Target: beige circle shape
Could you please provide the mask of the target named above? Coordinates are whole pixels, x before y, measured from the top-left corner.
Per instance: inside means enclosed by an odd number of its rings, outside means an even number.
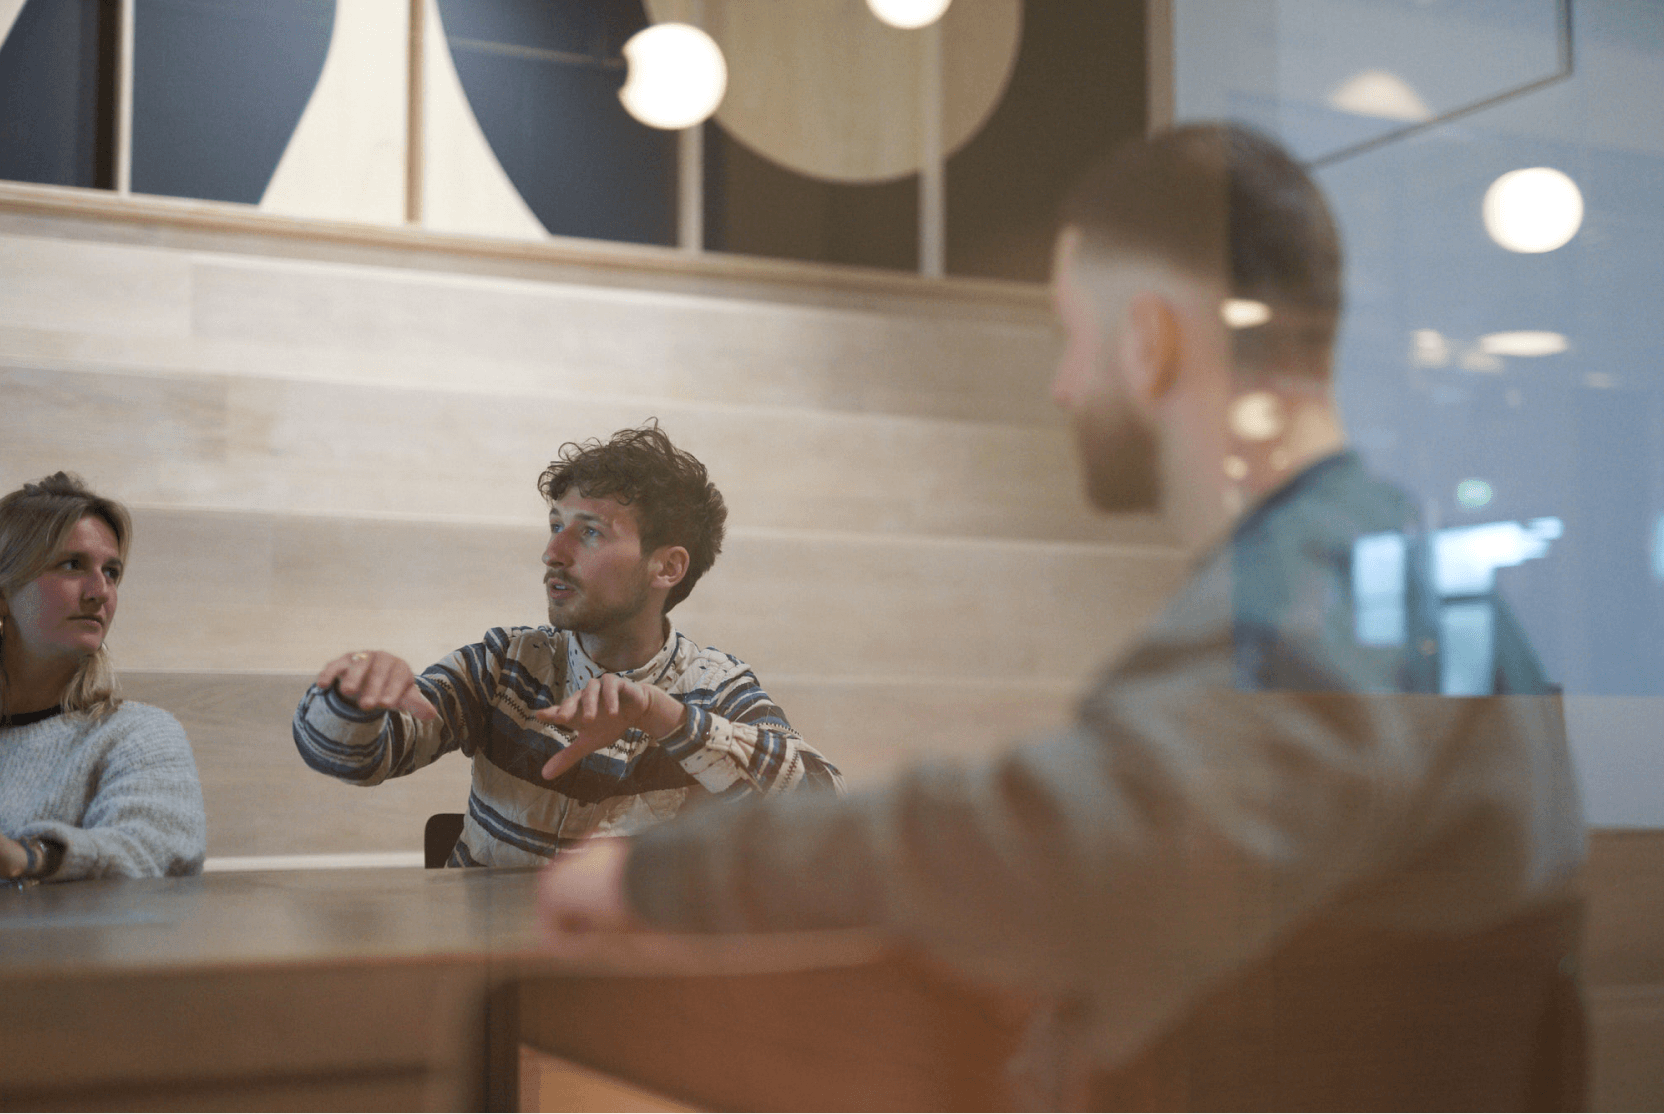
[[[979,132],[1002,97],[1015,64],[1021,33],[1021,0],[954,0],[938,24],[919,30],[901,30],[885,25],[859,0],[645,0],[653,22],[686,21],[701,27],[717,42],[726,58],[729,78],[726,97],[714,116],[731,135],[767,158],[806,175],[841,182],[879,182],[918,172],[923,162],[925,74],[932,35],[940,35],[942,87],[941,150],[944,159]]]

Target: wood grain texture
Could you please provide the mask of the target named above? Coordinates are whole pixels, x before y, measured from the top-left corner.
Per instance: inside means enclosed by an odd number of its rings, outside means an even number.
[[[191,261],[175,253],[140,247],[111,248],[104,244],[0,237],[0,276],[6,295],[0,299],[0,326],[85,333],[118,340],[129,337],[182,338],[190,333]]]
[[[1070,477],[1074,466],[1069,436],[1063,429],[822,410],[635,400],[559,391],[508,394],[460,389],[407,389],[229,375],[128,374],[9,366],[0,361],[0,412],[30,415],[10,430],[0,472],[0,489],[66,467],[132,503],[223,507],[303,514],[502,518],[541,524],[546,513],[535,479],[563,442],[601,436],[657,416],[676,442],[704,462],[729,505],[731,524],[884,534],[913,533],[1037,539],[1162,541],[1162,529],[1148,518],[1094,516]]]
[[[1664,936],[1659,927],[1664,921],[1664,831],[1636,829],[1593,830],[1584,885],[1588,901],[1583,966],[1591,1033],[1591,1110],[1635,1110],[1664,1109]]]
[[[1183,570],[1171,551],[1154,548],[735,530],[720,560],[672,616],[687,635],[741,657],[767,677],[788,674],[936,677],[1026,677],[1078,682],[1140,629],[1178,582]],[[112,645],[122,669],[314,670],[350,648],[385,648],[415,661],[431,662],[494,626],[545,622],[540,563],[543,528],[140,509]]]
[[[1058,423],[1045,393],[1056,345],[1046,317],[1023,305],[1018,313],[913,314],[883,306],[844,308],[594,287],[233,256],[192,256],[126,245],[0,237],[11,256],[3,265],[15,310],[0,314],[0,354],[17,361],[66,356],[123,366],[229,372],[405,386],[450,387],[462,382],[495,391],[558,389],[671,400],[799,406],[1044,425]]]
[[[181,251],[391,267],[414,272],[482,275],[574,283],[597,288],[651,290],[918,314],[973,315],[1006,319],[1044,319],[1048,306],[1045,288],[1036,283],[960,278],[927,279],[906,272],[718,253],[691,253],[656,246],[564,237],[535,241],[435,232],[426,229],[286,218],[239,204],[143,195],[118,196],[107,190],[0,181],[0,234],[88,243],[147,245]]]
[[[530,981],[522,987],[521,1036],[528,1044],[702,1109],[891,1110],[1009,1110],[1003,1070],[1015,1049],[1020,1015],[1011,1005],[901,957],[859,968],[779,974],[675,978],[567,978]]]

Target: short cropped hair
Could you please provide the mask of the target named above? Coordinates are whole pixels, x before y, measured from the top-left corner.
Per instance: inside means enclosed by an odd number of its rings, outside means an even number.
[[[620,430],[607,441],[566,442],[539,479],[539,489],[551,504],[573,489],[586,498],[611,498],[634,509],[644,555],[666,544],[687,549],[690,560],[685,577],[670,591],[664,607],[667,612],[688,596],[701,576],[712,566],[722,547],[727,511],[722,495],[710,481],[705,466],[689,453],[675,447],[653,418],[643,428]]]
[[[0,594],[8,598],[51,568],[53,557],[60,552],[77,524],[86,517],[96,517],[108,525],[115,537],[120,555],[125,562],[132,532],[129,511],[120,503],[93,493],[78,476],[61,471],[0,497]],[[106,650],[102,647],[79,666],[60,700],[65,712],[102,717],[116,710],[121,702]],[[0,665],[0,716],[7,713],[9,685]]]
[[[1197,124],[1124,141],[1090,169],[1064,201],[1062,223],[1079,229],[1083,254],[1096,260],[1131,254],[1159,260],[1197,277],[1220,281],[1228,297],[1261,301],[1273,312],[1264,325],[1233,330],[1238,362],[1261,366],[1291,355],[1296,366],[1326,372],[1342,304],[1342,254],[1338,231],[1320,189],[1300,165],[1273,140],[1240,124]]]

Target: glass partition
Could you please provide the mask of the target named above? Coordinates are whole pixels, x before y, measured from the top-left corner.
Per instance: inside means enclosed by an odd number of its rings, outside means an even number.
[[[1347,252],[1347,305],[1338,352],[1337,388],[1350,435],[1369,463],[1422,500],[1446,657],[1440,687],[1448,693],[1486,692],[1493,587],[1510,601],[1566,702],[1593,823],[1664,825],[1664,787],[1656,777],[1664,686],[1664,322],[1657,305],[1664,226],[1664,6],[1623,0],[1175,0],[1173,12],[1176,119],[1238,118],[1273,134],[1314,168],[1336,211]],[[1382,536],[1357,555],[1360,633],[1401,638],[1392,591],[1406,542]]]

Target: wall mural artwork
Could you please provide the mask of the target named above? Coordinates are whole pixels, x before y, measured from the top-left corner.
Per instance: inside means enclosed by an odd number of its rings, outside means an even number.
[[[469,103],[447,40],[447,29],[438,0],[424,0],[423,195],[421,206],[423,226],[438,231],[539,240],[548,233],[505,170]]]
[[[258,203],[263,210],[295,216],[399,224],[405,217],[407,78],[406,66],[409,8],[405,0],[355,0],[337,5],[327,52],[315,85]]]
[[[105,109],[114,93],[101,78],[103,55],[108,53],[106,18],[96,0],[0,1],[0,178],[68,186],[97,187],[111,184],[111,136]]]
[[[978,134],[1004,95],[1021,44],[1022,6],[1019,0],[955,0],[931,32],[902,30],[882,24],[864,4],[837,0],[703,0],[699,22],[719,44],[729,64],[728,92],[715,117],[729,134],[763,156],[800,174],[835,182],[880,182],[915,173],[921,166],[925,59],[931,36],[939,31],[941,55],[941,149],[948,156]],[[688,18],[693,14],[686,0],[646,0],[654,22]]]
[[[592,0],[583,4],[550,5],[543,0],[437,0],[442,32],[430,23],[429,43],[442,42],[478,127],[507,176],[543,227],[553,234],[662,245],[676,243],[676,138],[632,120],[617,97],[626,75],[622,45],[648,22],[640,0]]]
[[[996,117],[1023,49],[1025,0],[955,0],[938,26],[906,32],[881,24],[860,0],[597,0],[558,4],[543,0],[132,0],[130,173],[122,180],[131,193],[244,204],[281,217],[416,227],[436,232],[537,241],[556,236],[668,246],[678,245],[682,133],[648,127],[628,114],[618,96],[630,72],[622,47],[652,24],[685,19],[703,25],[727,57],[728,97],[701,129],[702,245],[709,250],[912,271],[921,217],[917,179],[923,162],[943,159],[947,210],[968,212],[946,247],[970,273],[1037,278],[1048,264],[1050,220],[1050,195],[1029,205],[1044,217],[997,219],[1035,189],[1012,184],[991,206],[980,201],[989,183],[1013,183],[1010,130],[956,176],[945,160],[965,154]],[[124,7],[109,0],[0,0],[0,179],[116,190]],[[1011,236],[1045,243],[1017,258]],[[420,43],[420,66],[411,71],[411,43]]]
[[[337,7],[335,0],[263,0],[258,4],[227,4],[211,0],[135,0],[132,183],[134,192],[256,204],[262,199],[319,80],[329,48]]]

